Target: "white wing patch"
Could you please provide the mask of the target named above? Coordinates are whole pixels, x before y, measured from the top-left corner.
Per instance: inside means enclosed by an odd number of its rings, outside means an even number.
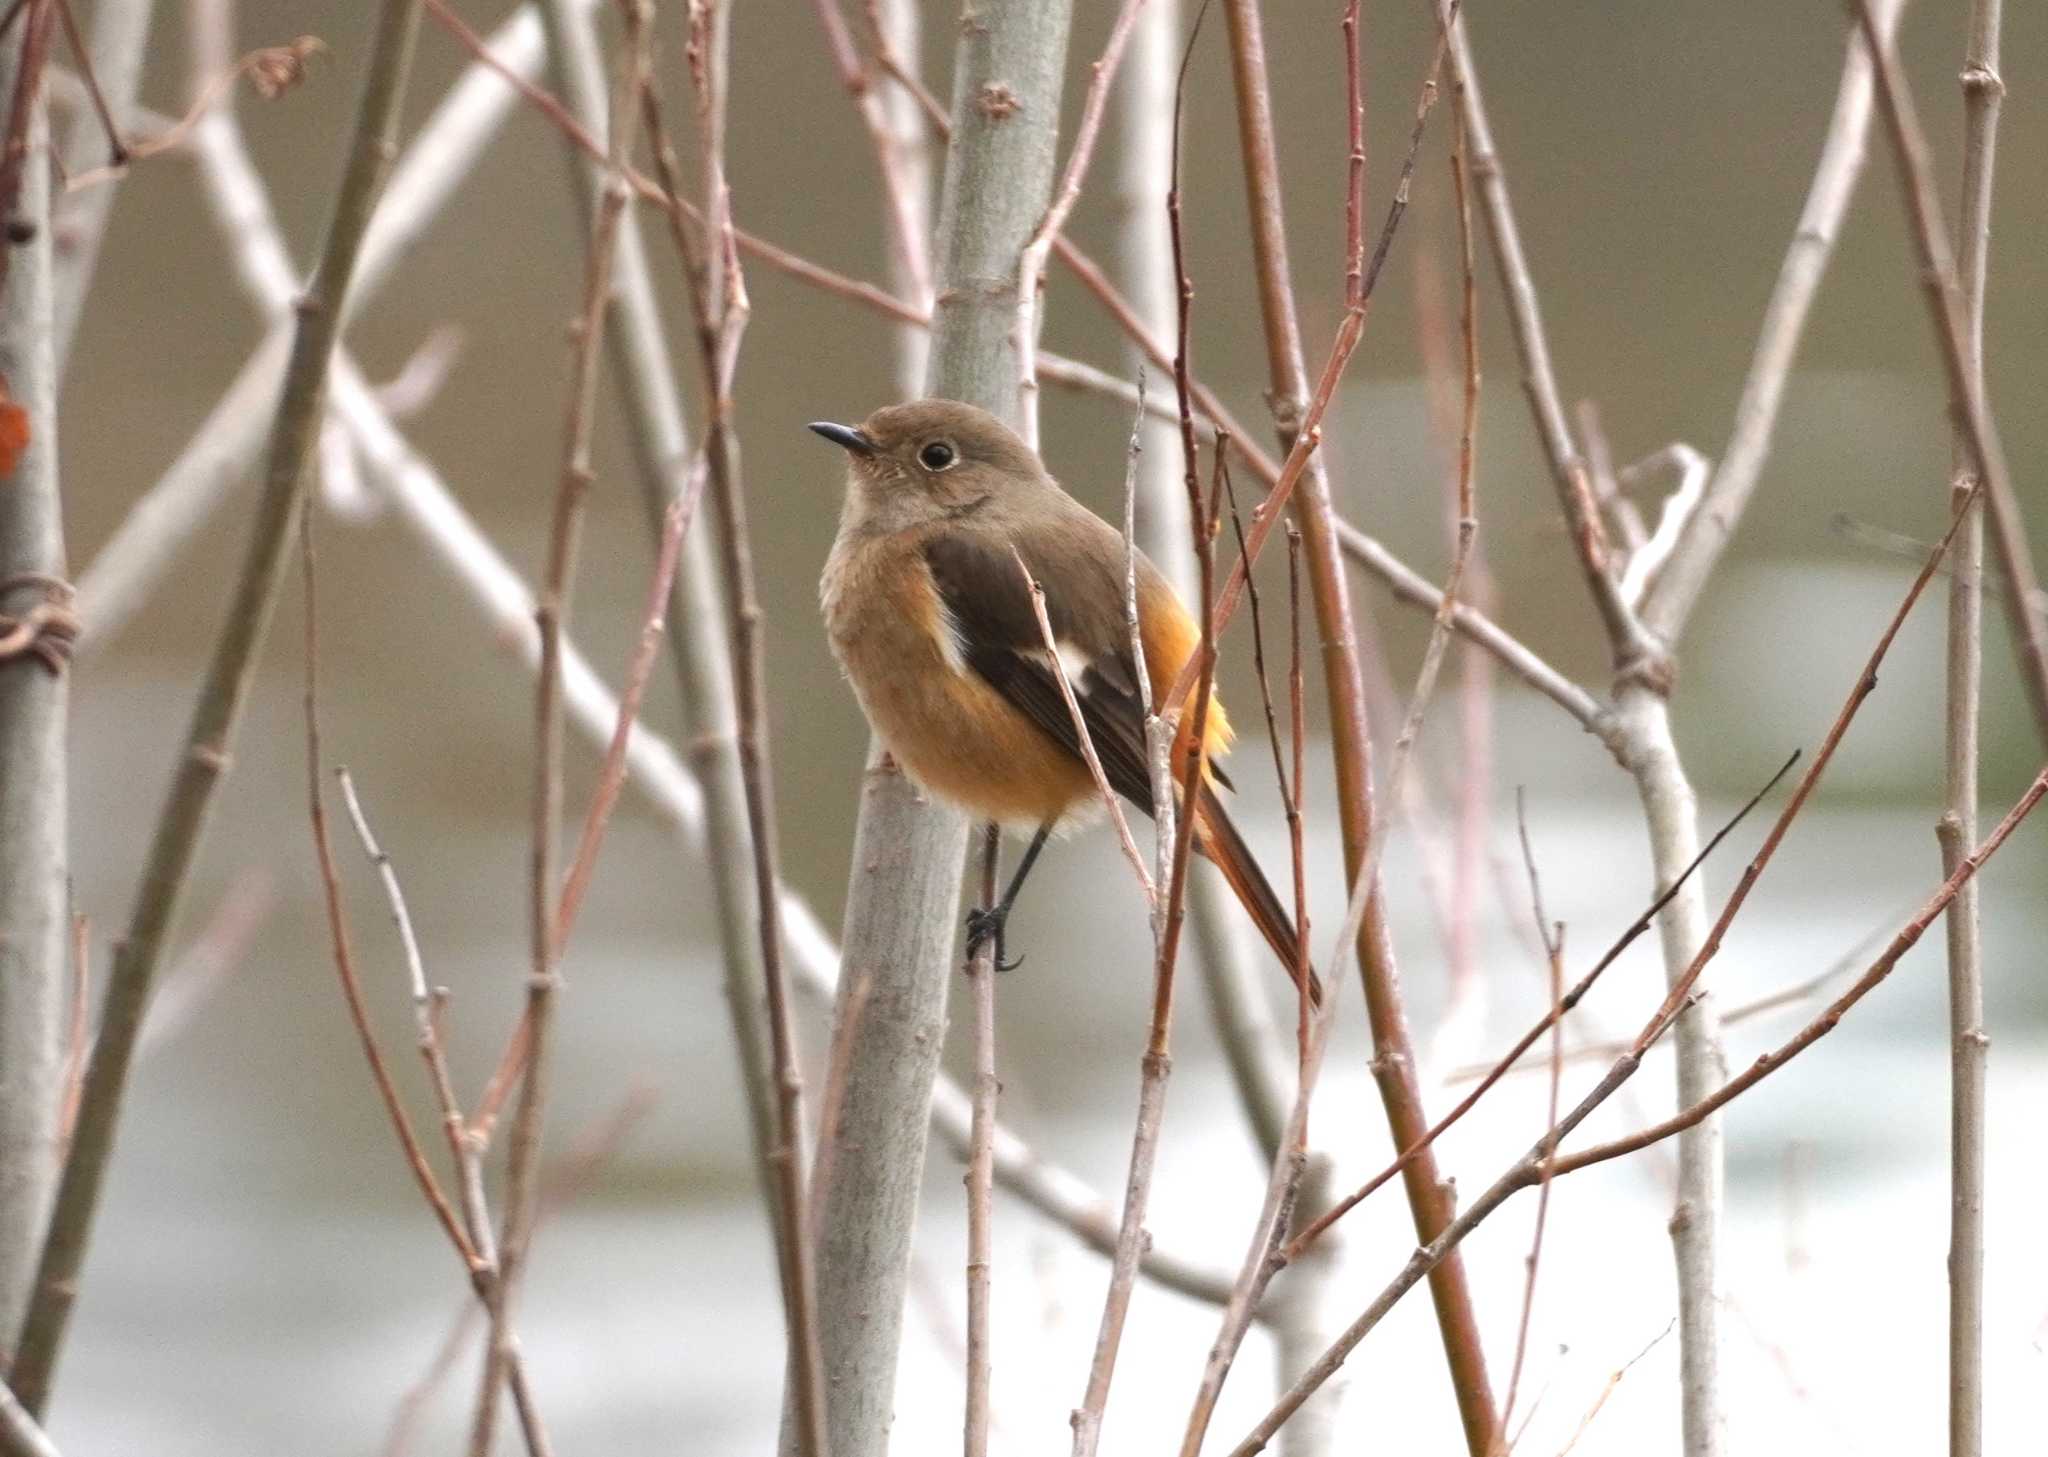
[[[942,658],[955,674],[965,675],[968,670],[964,637],[959,621],[942,594],[934,592],[937,605],[938,626],[937,639]]]
[[[1055,644],[1062,669],[1079,696],[1085,674],[1093,667],[1094,658],[1069,640],[1057,640]]]

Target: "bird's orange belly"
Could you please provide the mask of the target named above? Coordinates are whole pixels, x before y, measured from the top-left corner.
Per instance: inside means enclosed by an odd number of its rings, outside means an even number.
[[[846,561],[840,581],[827,581],[826,619],[831,642],[868,718],[897,761],[922,787],[978,817],[1030,828],[1062,818],[1096,794],[1086,767],[1005,701],[984,680],[945,651],[944,622],[934,589],[919,560],[912,570],[867,576],[867,562]],[[883,576],[889,581],[880,591],[862,591]]]

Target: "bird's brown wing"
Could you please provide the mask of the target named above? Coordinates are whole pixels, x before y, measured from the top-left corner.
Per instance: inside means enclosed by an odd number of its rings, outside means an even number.
[[[1045,589],[1047,615],[1097,757],[1111,786],[1148,815],[1154,812],[1134,658],[1120,637],[1123,618],[1121,581],[1090,553],[1079,552],[1058,561],[1050,575],[1027,545],[1014,556],[1008,543],[965,533],[950,533],[930,540],[924,553],[963,662],[1020,712],[1077,758],[1081,758],[1080,740],[1058,683],[1017,554]],[[1309,998],[1318,1003],[1322,992],[1312,969],[1298,967],[1293,922],[1208,781],[1198,790],[1196,846],[1217,865],[1285,968],[1303,979]],[[1102,624],[1116,624],[1118,636],[1108,636]]]
[[[1016,709],[1078,759],[1083,757],[1073,718],[1065,702],[1033,608],[1030,593],[1010,544],[956,531],[935,537],[925,547],[925,557],[964,663]],[[1154,807],[1144,742],[1143,711],[1129,647],[1109,639],[1089,625],[1124,622],[1121,591],[1114,577],[1081,555],[1047,566],[1027,545],[1019,549],[1033,577],[1045,587],[1046,610],[1092,745],[1111,787],[1150,816]]]

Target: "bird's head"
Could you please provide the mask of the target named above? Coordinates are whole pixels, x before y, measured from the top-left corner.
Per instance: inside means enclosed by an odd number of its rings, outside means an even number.
[[[808,428],[843,448],[849,456],[847,518],[863,531],[894,532],[1000,505],[1049,483],[1043,466],[1029,446],[996,416],[975,406],[950,400],[924,399],[878,409],[857,426],[817,421]]]

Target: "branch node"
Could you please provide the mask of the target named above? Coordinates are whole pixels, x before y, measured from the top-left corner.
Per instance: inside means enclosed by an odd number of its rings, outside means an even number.
[[[993,122],[1006,121],[1022,109],[1023,103],[1011,85],[1001,81],[990,81],[982,86],[977,94],[975,106],[979,113]]]
[[[1959,81],[1966,98],[2002,98],[2005,91],[2005,84],[1997,71],[1989,65],[1977,63],[1965,67],[1959,74]]]

